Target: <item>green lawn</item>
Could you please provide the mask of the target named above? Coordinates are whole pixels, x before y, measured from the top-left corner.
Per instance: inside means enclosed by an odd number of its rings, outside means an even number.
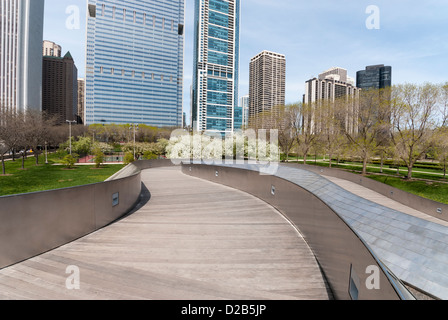
[[[40,156],[39,160],[41,164],[36,167],[34,157],[28,157],[25,163],[25,170],[21,169],[22,162],[21,159],[14,161],[5,161],[6,165],[6,176],[0,176],[0,196],[26,193],[64,188],[77,186],[101,182],[105,180],[121,169],[124,165],[103,165],[100,169],[96,169],[92,166],[80,165],[70,170],[62,166],[54,165],[60,161],[56,156],[50,154],[48,164],[45,164],[45,160],[44,156]]]
[[[395,177],[384,176],[376,175],[369,175],[368,178],[378,181],[413,194],[429,199],[442,203],[448,204],[448,184],[444,183],[436,182],[422,181],[414,180],[408,181],[401,178]]]

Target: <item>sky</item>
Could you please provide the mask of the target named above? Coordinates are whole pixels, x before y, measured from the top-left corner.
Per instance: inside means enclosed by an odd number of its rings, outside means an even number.
[[[448,0],[321,0],[317,1],[301,0],[241,0],[240,37],[240,64],[239,93],[240,97],[249,93],[249,63],[251,58],[265,49],[286,55],[286,104],[302,101],[306,81],[333,67],[346,68],[349,76],[356,78],[356,72],[370,65],[383,64],[392,67],[392,84],[414,83],[421,84],[426,82],[437,83],[448,82]],[[62,46],[63,54],[70,51],[78,68],[79,77],[85,77],[86,0],[46,0],[45,9],[44,39],[56,42]],[[188,118],[190,113],[190,89],[193,71],[193,36],[194,0],[185,0],[184,98],[183,106]]]

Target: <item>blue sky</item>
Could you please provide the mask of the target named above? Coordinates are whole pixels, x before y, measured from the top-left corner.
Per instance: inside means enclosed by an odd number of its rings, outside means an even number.
[[[239,96],[248,94],[250,59],[263,50],[278,52],[286,55],[286,104],[300,101],[304,91],[305,81],[332,67],[341,67],[347,69],[349,76],[355,77],[357,71],[362,70],[368,65],[383,64],[392,66],[393,70],[392,78],[394,84],[405,83],[421,83],[426,82],[439,83],[448,81],[448,0],[322,0],[318,1],[300,0],[241,0],[240,63]],[[86,0],[46,0],[45,16],[44,39],[54,41],[62,46],[63,54],[70,51],[76,62],[80,77],[84,77],[85,41],[85,18]],[[194,0],[186,0],[184,75],[184,110],[189,116],[190,110],[190,89],[193,67],[193,34]],[[368,29],[365,22],[372,14],[365,11],[370,4],[379,8],[379,29]],[[79,28],[67,29],[66,22],[71,16],[65,11],[71,6],[76,6],[80,11]]]

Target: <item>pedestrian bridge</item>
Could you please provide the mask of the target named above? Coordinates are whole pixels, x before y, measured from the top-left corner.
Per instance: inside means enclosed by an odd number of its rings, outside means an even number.
[[[280,166],[273,175],[260,175],[257,166],[249,165],[234,166],[193,164],[162,167],[141,164],[131,169],[127,168],[115,178],[119,181],[129,174],[140,177],[142,187],[138,203],[124,216],[110,224],[101,225],[95,217],[96,230],[42,251],[4,266],[0,271],[0,299],[79,299],[242,300],[413,299],[409,287],[444,300],[447,292],[445,285],[446,273],[438,263],[447,253],[440,241],[447,227],[379,204],[348,191],[326,178],[306,170]],[[397,248],[398,238],[412,236],[418,244],[427,248],[426,253],[420,252],[419,259],[407,253],[405,240]],[[400,219],[406,219],[407,229],[391,239],[389,234],[374,234],[373,229],[391,227],[404,229]],[[74,266],[79,273],[79,288],[70,288],[70,272]],[[367,285],[373,280],[379,280],[379,288]],[[425,273],[424,266],[438,271]],[[426,231],[435,229],[439,238],[434,239],[434,233]],[[378,279],[370,277],[378,271]],[[15,231],[9,227],[5,234]],[[373,220],[384,225],[373,224]],[[15,261],[8,257],[4,261]],[[396,231],[388,229],[391,235]],[[27,226],[32,233],[34,228]]]

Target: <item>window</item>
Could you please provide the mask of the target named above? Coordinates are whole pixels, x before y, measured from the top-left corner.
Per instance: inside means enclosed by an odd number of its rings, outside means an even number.
[[[178,27],[178,35],[183,35],[184,33],[184,26],[183,24],[179,24]]]
[[[88,6],[89,16],[93,18],[97,17],[96,16],[96,5],[93,5],[89,4]]]

